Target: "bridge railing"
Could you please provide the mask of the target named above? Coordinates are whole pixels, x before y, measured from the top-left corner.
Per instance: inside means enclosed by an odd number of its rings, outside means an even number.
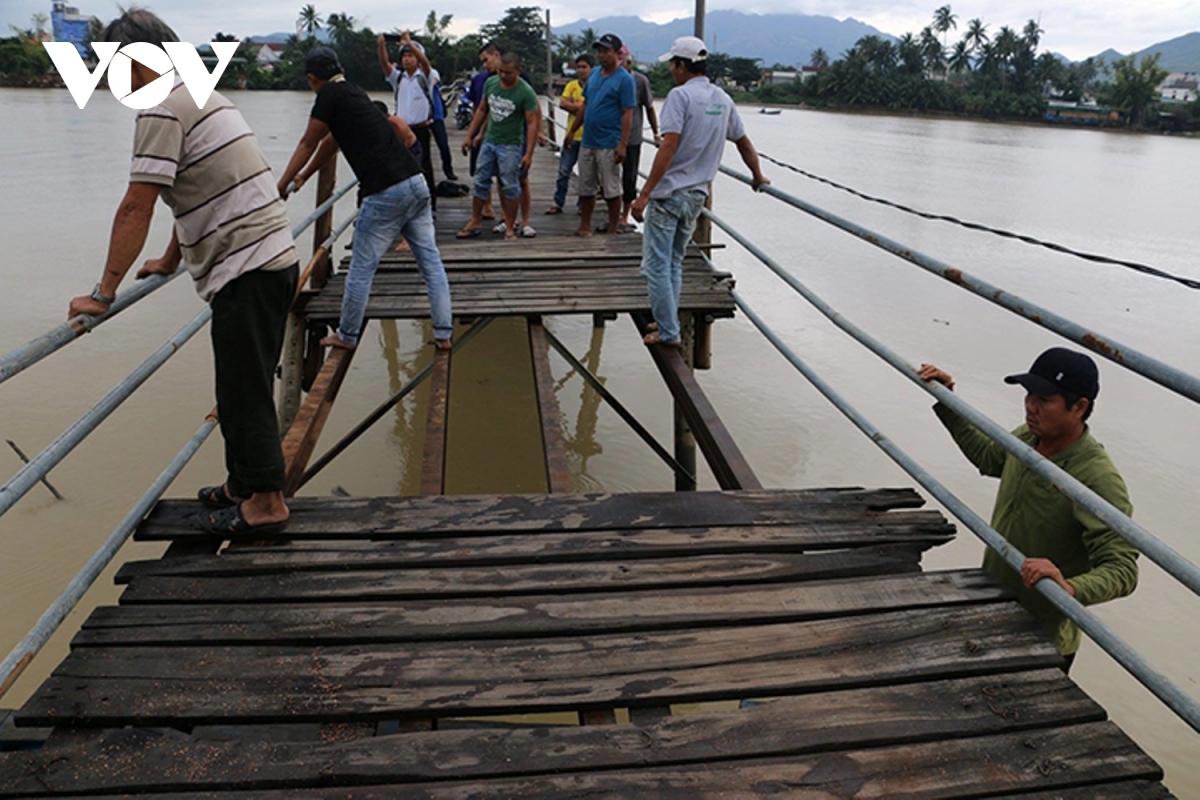
[[[0,697],[3,697],[70,613],[218,424],[214,408],[196,432],[16,646],[0,663]],[[144,362],[115,386],[110,392],[0,487],[0,516],[7,512],[148,379],[213,317],[208,305]],[[109,312],[93,317],[83,315],[72,319],[0,358],[0,383],[60,349],[143,298],[184,271],[182,267],[173,276],[147,279],[119,295]],[[355,210],[318,245],[298,281],[297,294],[303,288],[319,262],[330,254],[334,243],[357,217]],[[331,211],[338,200],[358,185],[353,179],[324,198],[319,196],[315,210],[291,229],[294,239]]]

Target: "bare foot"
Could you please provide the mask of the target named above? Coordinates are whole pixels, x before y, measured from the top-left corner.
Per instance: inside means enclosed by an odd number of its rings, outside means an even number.
[[[677,348],[681,347],[681,342],[679,339],[669,340],[663,340],[660,336],[658,332],[653,332],[646,335],[643,340],[644,344],[649,345],[659,345],[670,348]]]
[[[411,249],[409,244],[407,240],[402,240],[393,250],[393,252],[405,252]]]
[[[659,331],[659,326],[657,322],[651,322],[646,326],[648,331]]]
[[[435,338],[433,341],[435,348],[443,351],[452,349],[453,344],[451,338],[443,339]]]
[[[320,346],[330,347],[348,350],[352,350],[356,348],[356,344],[351,344],[344,341],[335,333],[320,339]]]
[[[589,229],[584,229],[583,228],[575,230],[575,235],[581,237],[589,237],[593,236],[593,232]]]

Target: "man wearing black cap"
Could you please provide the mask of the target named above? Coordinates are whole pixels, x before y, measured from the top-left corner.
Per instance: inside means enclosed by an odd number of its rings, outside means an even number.
[[[602,192],[608,208],[607,226],[596,229],[616,234],[619,222],[623,190],[620,166],[625,157],[632,124],[633,110],[636,105],[636,89],[633,77],[618,64],[618,52],[622,46],[620,38],[610,33],[602,36],[594,43],[600,68],[592,70],[583,91],[583,98],[564,138],[564,147],[579,146],[579,195],[581,199],[581,219],[577,235],[590,236],[592,232],[591,224],[596,192]],[[582,143],[573,146],[574,134],[581,126],[583,130]]]
[[[1137,587],[1137,550],[1092,514],[1038,476],[999,445],[940,402],[933,409],[966,457],[985,475],[1001,478],[991,525],[1027,557],[1018,577],[997,553],[986,551],[983,568],[1014,591],[1021,603],[1035,615],[1054,639],[1069,668],[1081,641],[1078,628],[1032,587],[1043,578],[1052,580],[1086,606],[1126,596]],[[1039,355],[1028,372],[1006,377],[1004,382],[1025,387],[1025,423],[1012,433],[1063,470],[1077,479],[1128,516],[1133,513],[1125,483],[1102,445],[1093,438],[1086,421],[1091,414],[1099,390],[1098,369],[1089,356],[1063,348],[1052,348]],[[952,376],[930,364],[921,365],[920,378],[936,381],[953,390]]]
[[[440,349],[451,348],[452,322],[451,300],[446,273],[436,244],[430,192],[419,164],[401,141],[386,115],[380,112],[361,88],[345,80],[337,54],[331,47],[318,46],[309,51],[305,63],[308,83],[317,96],[306,129],[278,183],[279,194],[286,195],[288,184],[314,172],[320,165],[315,163],[304,169],[309,161],[337,151],[317,148],[326,135],[331,135],[359,180],[360,211],[356,221],[351,261],[345,284],[338,332],[322,340],[323,345],[353,349],[361,336],[372,280],[381,258],[400,234],[407,240],[426,286],[431,309],[435,345]]]

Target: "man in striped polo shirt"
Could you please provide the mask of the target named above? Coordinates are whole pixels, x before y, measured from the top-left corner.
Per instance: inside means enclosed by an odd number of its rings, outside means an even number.
[[[286,317],[296,291],[298,264],[286,214],[269,167],[250,128],[236,108],[216,91],[200,109],[179,78],[164,103],[138,113],[130,182],[115,216],[104,273],[92,294],[72,299],[69,316],[104,313],[112,303],[119,285],[144,246],[157,197],[161,197],[176,217],[172,238],[163,257],[147,261],[136,277],[173,274],[183,260],[198,292],[211,307],[217,407],[225,446],[227,478],[223,484],[200,490],[199,499],[216,510],[197,519],[202,529],[221,534],[260,532],[281,529],[289,514],[284,498],[285,474],[273,394],[274,371],[281,351]],[[100,41],[159,45],[179,40],[174,31],[150,11],[129,10],[107,27]],[[135,92],[161,76],[142,64],[133,60],[131,86]]]

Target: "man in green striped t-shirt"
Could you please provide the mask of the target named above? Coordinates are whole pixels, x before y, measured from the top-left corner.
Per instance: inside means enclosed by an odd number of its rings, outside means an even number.
[[[118,287],[145,244],[156,200],[160,196],[174,214],[176,225],[164,256],[147,261],[136,277],[173,274],[183,260],[201,298],[211,305],[217,407],[225,446],[227,477],[222,484],[200,490],[199,499],[216,510],[198,519],[202,528],[219,535],[281,529],[289,514],[284,499],[285,477],[274,403],[274,372],[281,350],[286,317],[296,290],[298,263],[286,213],[269,166],[244,118],[230,102],[214,91],[203,107],[199,108],[179,78],[162,104],[138,113],[130,182],[116,213],[104,273],[92,293],[72,300],[69,315],[104,313],[113,301]],[[179,40],[173,30],[151,12],[132,9],[110,24],[100,40],[128,45],[139,41],[154,45]],[[131,86],[134,92],[161,77],[142,63],[132,61]]]

